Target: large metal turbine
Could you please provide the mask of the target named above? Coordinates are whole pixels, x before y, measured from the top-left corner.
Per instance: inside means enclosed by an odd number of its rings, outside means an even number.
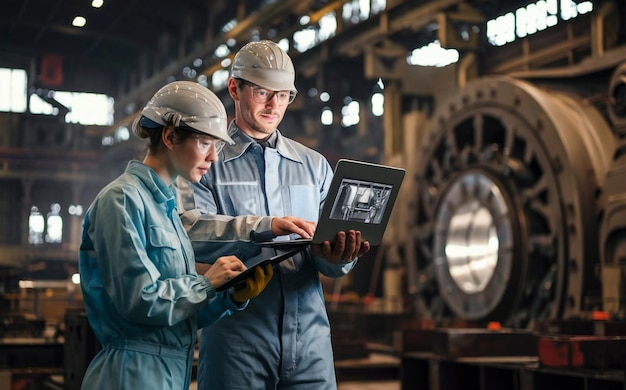
[[[526,81],[505,77],[488,77],[470,83],[447,103],[441,104],[425,134],[416,176],[417,206],[415,215],[418,294],[419,303],[435,320],[458,319],[475,322],[500,321],[507,325],[519,327],[529,326],[533,319],[576,316],[588,303],[584,296],[595,286],[594,267],[599,263],[597,203],[615,148],[615,141],[611,129],[595,107],[575,94],[539,88]]]

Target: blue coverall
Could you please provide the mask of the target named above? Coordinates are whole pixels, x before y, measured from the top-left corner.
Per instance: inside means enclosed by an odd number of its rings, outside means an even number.
[[[246,309],[203,329],[200,338],[200,353],[198,367],[198,389],[233,389],[336,389],[330,330],[319,273],[332,277],[344,276],[355,266],[356,262],[335,264],[315,256],[307,250],[281,263],[270,282],[259,296],[252,300]],[[208,232],[213,231],[210,214],[276,216],[295,216],[316,222],[328,191],[333,172],[327,160],[319,153],[283,136],[276,130],[276,148],[264,148],[237,128],[233,121],[229,128],[229,134],[235,141],[235,145],[225,147],[220,158],[198,184],[194,184],[192,194],[181,194],[181,209],[188,210],[195,208],[196,218],[191,225],[186,227],[193,244],[197,261],[210,262],[217,246],[225,243],[206,239]],[[232,243],[230,250],[237,246],[241,257],[247,256],[241,243]],[[275,254],[274,249],[263,248],[260,256],[269,257]],[[254,262],[259,259],[253,258],[247,261]]]
[[[137,161],[130,161],[125,172],[101,191],[88,210],[84,219],[79,261],[81,285],[89,323],[103,348],[91,362],[83,379],[82,388],[87,390],[102,389],[165,389],[180,390],[189,388],[197,329],[244,307],[236,305],[229,294],[217,293],[206,278],[196,274],[193,249],[179,217],[173,188],[165,184],[152,169]]]

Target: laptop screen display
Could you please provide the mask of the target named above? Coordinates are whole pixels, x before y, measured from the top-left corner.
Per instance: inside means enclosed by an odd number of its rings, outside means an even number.
[[[343,178],[340,184],[339,191],[334,201],[332,209],[329,216],[330,219],[348,221],[352,221],[375,224],[380,224],[383,218],[384,212],[393,189],[392,185],[368,181]]]

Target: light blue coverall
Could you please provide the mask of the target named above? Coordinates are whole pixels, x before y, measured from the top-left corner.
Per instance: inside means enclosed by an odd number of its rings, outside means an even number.
[[[347,274],[357,262],[334,264],[322,258],[316,257],[308,250],[280,263],[272,279],[261,294],[250,302],[246,309],[203,329],[200,338],[200,353],[198,365],[198,388],[202,390],[213,389],[227,390],[232,389],[336,389],[335,377],[329,323],[318,272],[330,277],[339,277]],[[225,244],[205,239],[213,228],[209,214],[276,216],[295,216],[316,222],[328,191],[333,172],[327,160],[319,153],[281,135],[277,129],[272,137],[277,137],[275,147],[265,149],[237,128],[233,121],[229,128],[229,134],[235,140],[235,145],[225,147],[220,158],[198,184],[194,184],[192,194],[181,194],[180,208],[186,210],[195,209],[196,220],[185,218],[190,212],[184,213],[183,220],[193,243],[197,261],[212,262],[217,245]],[[239,250],[238,254],[245,263],[245,246],[233,242],[229,250]],[[276,254],[273,249],[263,248],[260,256],[269,257]],[[252,240],[260,239],[261,234],[246,238]]]
[[[166,185],[152,169],[137,161],[131,161],[123,174],[104,188],[95,199],[85,215],[79,261],[81,285],[89,323],[103,348],[90,363],[81,387],[88,390],[101,389],[165,389],[180,390],[189,388],[197,329],[244,307],[233,302],[230,294],[217,293],[206,277],[196,274],[193,249],[179,217],[173,188]]]

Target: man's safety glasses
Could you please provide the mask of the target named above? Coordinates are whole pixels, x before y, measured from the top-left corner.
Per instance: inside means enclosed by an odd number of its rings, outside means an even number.
[[[251,92],[252,99],[257,103],[262,104],[266,104],[272,100],[276,95],[277,99],[277,103],[280,105],[285,105],[289,104],[293,102],[296,96],[296,92],[284,90],[280,91],[272,91],[259,86],[249,82],[243,79],[240,79],[244,84],[248,86]]]

